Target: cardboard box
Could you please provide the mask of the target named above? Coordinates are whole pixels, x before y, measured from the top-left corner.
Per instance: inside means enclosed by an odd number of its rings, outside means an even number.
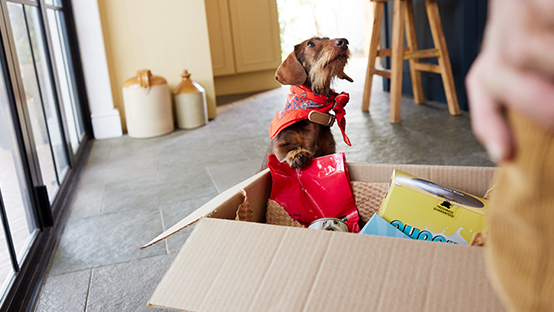
[[[271,185],[271,174],[266,170],[222,193],[146,245],[146,247],[160,241],[195,222],[199,221],[147,304],[154,307],[186,311],[399,311],[503,311],[502,305],[491,287],[486,273],[483,254],[485,248],[358,234],[322,231],[264,224],[264,212]],[[388,182],[394,168],[479,196],[484,196],[494,173],[494,168],[358,164],[349,164],[351,180],[366,182]],[[244,204],[246,197],[253,210],[253,219],[260,223],[234,221],[238,205]]]
[[[486,233],[486,221],[485,214],[487,201],[483,199],[461,191],[444,186],[398,170],[394,170],[388,192],[382,203],[378,214],[408,236],[414,239],[469,245],[476,233]]]

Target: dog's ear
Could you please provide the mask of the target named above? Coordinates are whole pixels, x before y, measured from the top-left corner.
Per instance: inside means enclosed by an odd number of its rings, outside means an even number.
[[[300,62],[297,58],[295,52],[292,52],[278,68],[275,75],[275,79],[280,83],[284,85],[301,85],[305,82],[307,78],[307,74],[304,68]]]
[[[337,76],[339,79],[343,79],[349,81],[349,82],[353,82],[353,79],[347,75],[343,72],[341,74]]]

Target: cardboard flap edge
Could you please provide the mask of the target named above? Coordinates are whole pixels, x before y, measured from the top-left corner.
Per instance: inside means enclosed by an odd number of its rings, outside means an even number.
[[[215,197],[211,200],[174,225],[170,228],[159,235],[148,243],[139,248],[140,251],[151,246],[175,234],[189,226],[195,223],[202,218],[213,216],[221,205],[234,196],[238,195],[245,197],[244,188],[259,179],[268,174],[270,169],[266,169],[232,187]]]

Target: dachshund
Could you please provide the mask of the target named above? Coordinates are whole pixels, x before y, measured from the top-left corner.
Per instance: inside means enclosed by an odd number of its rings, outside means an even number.
[[[268,156],[274,153],[281,162],[285,161],[292,167],[303,167],[310,163],[313,158],[335,153],[335,141],[330,129],[336,118],[346,144],[351,145],[344,131],[345,124],[344,113],[344,107],[349,98],[347,93],[336,94],[330,85],[336,78],[354,81],[344,73],[344,68],[350,57],[349,43],[347,39],[341,38],[334,39],[315,37],[304,41],[294,47],[294,51],[286,58],[276,71],[276,80],[283,85],[291,85],[291,91],[288,98],[285,110],[277,112],[271,124],[270,129],[271,142],[262,165],[262,170],[268,167]],[[332,109],[335,114],[326,114]]]

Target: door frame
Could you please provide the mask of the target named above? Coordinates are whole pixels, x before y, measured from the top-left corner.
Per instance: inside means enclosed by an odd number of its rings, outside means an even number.
[[[26,254],[25,258],[4,294],[0,294],[0,311],[32,311],[37,300],[40,288],[45,280],[58,241],[82,172],[84,168],[92,147],[92,129],[89,107],[77,38],[71,0],[62,0],[63,11],[67,35],[69,43],[68,52],[71,56],[69,65],[75,80],[76,95],[85,132],[79,147],[74,155],[67,132],[62,125],[60,131],[68,162],[69,170],[60,184],[56,196],[50,205],[54,226],[46,227],[40,207],[41,201],[36,186],[43,185],[32,129],[25,99],[25,95],[10,25],[7,8],[8,0],[0,0],[0,37],[0,62],[3,68],[1,73],[4,77],[8,99],[11,110],[15,134],[23,167],[23,175],[28,188],[33,212],[37,227],[32,243]],[[12,2],[38,7],[39,20],[48,61],[48,74],[53,85],[53,93],[57,116],[61,124],[68,127],[59,97],[60,93],[60,81],[54,66],[51,38],[47,21],[47,9],[57,8],[45,4],[45,0],[13,0]]]

